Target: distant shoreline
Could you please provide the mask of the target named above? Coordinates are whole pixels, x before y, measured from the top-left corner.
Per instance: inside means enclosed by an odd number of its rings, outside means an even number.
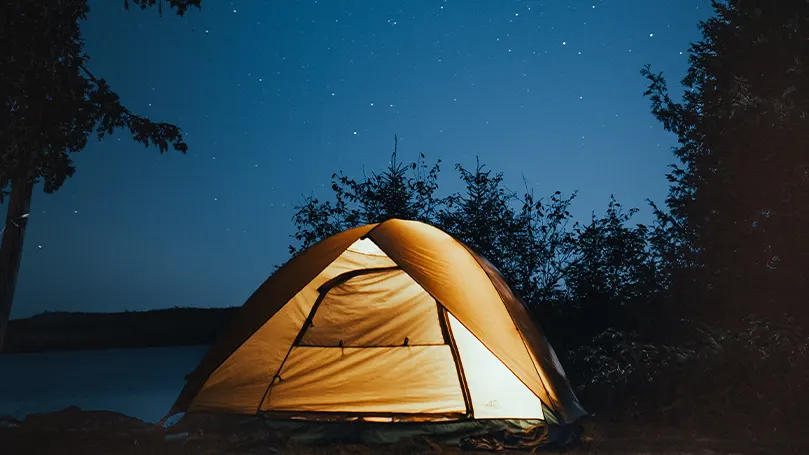
[[[222,308],[176,308],[146,311],[107,313],[47,312],[27,318],[11,320],[5,342],[0,354],[33,353],[60,351],[136,348],[182,346],[211,344],[237,311],[238,307]]]

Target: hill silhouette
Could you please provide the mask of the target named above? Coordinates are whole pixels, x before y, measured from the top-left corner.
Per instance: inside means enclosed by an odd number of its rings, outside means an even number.
[[[193,345],[211,344],[239,307],[219,308],[175,308],[146,311],[107,313],[60,312],[47,312],[30,317],[10,321],[9,331],[1,353],[23,353],[91,349],[136,348]]]

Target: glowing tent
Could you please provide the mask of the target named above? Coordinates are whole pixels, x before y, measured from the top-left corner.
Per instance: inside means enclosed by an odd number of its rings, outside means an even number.
[[[511,420],[538,420],[559,424],[571,423],[586,414],[576,398],[549,343],[524,306],[490,263],[441,230],[420,222],[393,219],[382,223],[354,228],[329,237],[299,254],[276,272],[243,305],[192,374],[168,415],[184,412],[262,414],[279,419],[437,422],[490,419]]]

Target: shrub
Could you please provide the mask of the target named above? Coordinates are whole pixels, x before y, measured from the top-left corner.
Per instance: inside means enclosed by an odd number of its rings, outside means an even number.
[[[596,413],[607,412],[614,418],[664,419],[669,422],[737,434],[742,427],[756,432],[795,433],[801,429],[801,418],[809,402],[809,337],[799,322],[788,317],[778,324],[766,318],[749,315],[742,330],[732,331],[686,321],[686,341],[676,346],[642,341],[637,334],[609,329],[594,337],[590,343],[570,349],[567,354],[571,380],[585,406]]]

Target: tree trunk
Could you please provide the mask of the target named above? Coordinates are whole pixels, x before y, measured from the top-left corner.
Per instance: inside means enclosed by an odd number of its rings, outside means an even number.
[[[7,217],[0,247],[0,352],[6,334],[22,256],[25,230],[28,218],[24,216],[29,213],[34,185],[27,172],[12,181],[10,197],[8,201]]]

